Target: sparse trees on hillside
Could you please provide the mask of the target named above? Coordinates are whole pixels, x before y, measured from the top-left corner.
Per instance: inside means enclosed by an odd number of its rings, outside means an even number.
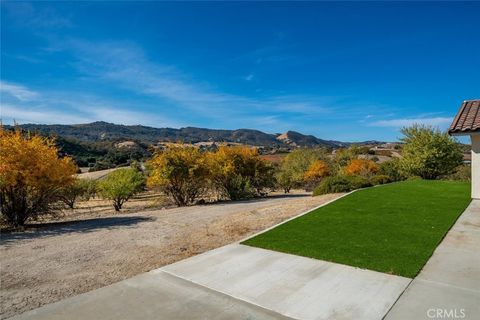
[[[132,168],[121,168],[110,173],[102,180],[98,184],[98,191],[102,197],[112,200],[115,211],[120,211],[124,203],[130,199],[133,196],[142,190],[145,180],[142,173]]]
[[[400,167],[404,174],[412,176],[419,176],[425,179],[435,179],[443,175],[447,175],[453,172],[462,162],[462,152],[460,147],[457,142],[446,133],[434,128],[420,125],[414,125],[400,130],[404,136],[401,140],[404,144],[403,147],[402,158],[400,161]]]
[[[74,180],[73,176],[77,169],[69,157],[59,158],[57,149],[53,140],[17,130],[4,130],[0,125],[0,209],[2,216],[11,226],[22,226],[30,218],[34,218],[40,215],[52,212],[56,209],[54,205],[59,199],[59,193],[61,189],[70,186]]]

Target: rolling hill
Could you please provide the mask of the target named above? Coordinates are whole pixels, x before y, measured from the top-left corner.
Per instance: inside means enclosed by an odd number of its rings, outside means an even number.
[[[177,128],[159,128],[137,125],[129,126],[103,122],[92,122],[94,123],[71,125],[56,125],[24,124],[19,126],[23,129],[34,132],[38,132],[43,135],[53,135],[85,142],[112,141],[134,140],[146,144],[154,144],[158,142],[175,142],[182,141],[188,143],[194,143],[203,141],[230,142],[259,146],[295,146],[299,147],[306,146],[313,146],[335,148],[344,146],[349,144],[340,142],[320,139],[311,135],[306,135],[293,131],[289,131],[283,134],[269,134],[258,130],[248,129],[224,130],[188,127],[176,129]]]

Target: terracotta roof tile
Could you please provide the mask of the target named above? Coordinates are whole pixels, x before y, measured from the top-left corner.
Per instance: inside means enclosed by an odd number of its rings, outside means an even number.
[[[451,125],[449,129],[449,134],[468,134],[474,132],[480,132],[480,100],[467,100],[469,101],[464,101],[461,107]]]

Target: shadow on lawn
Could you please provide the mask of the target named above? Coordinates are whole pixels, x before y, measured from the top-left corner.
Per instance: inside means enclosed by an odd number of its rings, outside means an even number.
[[[26,225],[23,231],[2,232],[0,239],[0,244],[2,245],[12,243],[19,240],[40,238],[42,237],[59,235],[69,233],[85,233],[94,231],[100,229],[107,229],[111,230],[121,227],[131,226],[140,223],[154,220],[154,218],[141,216],[139,217],[115,217],[99,218],[84,220],[69,221]]]

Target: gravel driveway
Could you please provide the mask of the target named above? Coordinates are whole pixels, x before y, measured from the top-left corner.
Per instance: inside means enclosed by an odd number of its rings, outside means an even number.
[[[61,299],[108,285],[133,276],[241,239],[298,214],[340,196],[336,194],[316,197],[299,193],[288,196],[276,196],[258,200],[237,202],[229,202],[200,206],[136,212],[125,214],[112,214],[91,219],[54,223],[34,231],[19,232],[2,234],[0,244],[1,318],[6,318]]]

